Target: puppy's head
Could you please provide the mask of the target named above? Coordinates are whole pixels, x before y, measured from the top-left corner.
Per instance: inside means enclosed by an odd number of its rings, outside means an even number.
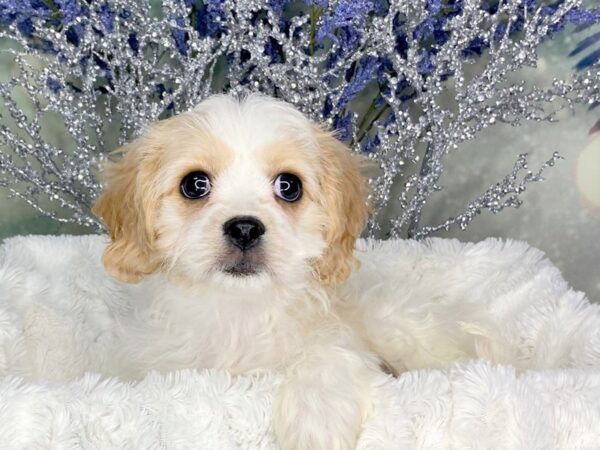
[[[260,285],[266,283],[286,283],[315,275],[323,284],[334,284],[344,280],[352,270],[354,245],[365,224],[368,212],[365,196],[365,184],[360,174],[357,157],[333,136],[308,120],[290,105],[261,95],[252,95],[240,101],[225,95],[209,97],[193,110],[153,125],[143,136],[119,150],[123,154],[120,160],[107,168],[105,190],[92,209],[107,225],[112,241],[104,253],[104,264],[108,273],[122,281],[135,282],[158,270],[174,273],[192,282],[213,281],[228,284]]]

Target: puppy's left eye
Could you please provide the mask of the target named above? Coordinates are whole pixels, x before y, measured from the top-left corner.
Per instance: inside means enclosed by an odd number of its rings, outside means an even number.
[[[299,178],[295,175],[288,173],[282,173],[277,176],[274,182],[274,191],[276,196],[287,202],[294,202],[300,199],[302,195],[302,184]]]
[[[210,180],[207,174],[198,170],[197,172],[191,172],[183,178],[180,184],[180,190],[183,196],[190,199],[197,199],[208,195],[211,189],[211,185]]]

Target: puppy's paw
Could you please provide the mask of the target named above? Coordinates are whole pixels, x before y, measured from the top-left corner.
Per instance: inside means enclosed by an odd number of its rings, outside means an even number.
[[[343,398],[332,396],[309,389],[305,392],[292,390],[283,388],[275,400],[274,409],[274,428],[280,445],[283,450],[349,450],[354,449],[364,421],[370,410],[370,402],[360,396]]]

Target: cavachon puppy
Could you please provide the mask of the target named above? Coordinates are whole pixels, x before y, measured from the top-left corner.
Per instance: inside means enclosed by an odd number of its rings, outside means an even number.
[[[354,247],[368,217],[365,181],[359,171],[360,159],[324,128],[310,121],[289,104],[255,93],[239,100],[223,94],[208,98],[192,110],[152,125],[141,137],[117,151],[123,156],[105,170],[106,187],[93,208],[106,225],[112,238],[102,257],[107,273],[121,281],[141,284],[130,315],[120,323],[121,338],[112,373],[125,377],[140,377],[150,370],[168,371],[183,368],[218,368],[235,374],[256,370],[271,370],[281,373],[284,380],[275,394],[273,416],[274,430],[283,449],[353,449],[362,424],[372,408],[373,387],[384,374],[382,367],[391,364],[391,370],[402,370],[402,362],[384,361],[383,355],[396,351],[384,334],[377,340],[377,325],[367,334],[357,313],[339,288],[356,266]]]

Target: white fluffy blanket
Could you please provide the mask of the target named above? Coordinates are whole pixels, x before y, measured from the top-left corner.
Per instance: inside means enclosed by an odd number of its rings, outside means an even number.
[[[454,240],[433,239],[422,243],[399,241],[359,244],[362,269],[350,280],[350,287],[361,291],[366,298],[397,295],[409,319],[436,300],[439,304],[463,304],[463,310],[485,312],[485,327],[492,326],[500,346],[480,351],[508,364],[494,365],[484,360],[458,363],[447,368],[410,371],[380,383],[374,413],[366,423],[357,447],[361,449],[600,449],[600,312],[582,294],[571,291],[556,268],[538,251],[522,243],[489,240],[476,244],[464,244]],[[277,448],[270,424],[272,392],[279,380],[275,374],[266,373],[235,377],[219,371],[179,371],[164,376],[153,372],[140,382],[129,383],[88,373],[101,370],[111,338],[112,317],[125,305],[128,287],[106,278],[100,263],[104,237],[32,237],[9,238],[0,250],[0,448],[173,449],[264,449]],[[443,310],[438,309],[424,315],[427,319]]]

